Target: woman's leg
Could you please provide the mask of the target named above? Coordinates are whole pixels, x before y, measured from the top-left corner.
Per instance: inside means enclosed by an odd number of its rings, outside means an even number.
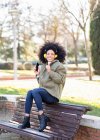
[[[28,91],[26,98],[25,107],[25,112],[24,119],[22,124],[18,126],[18,128],[23,129],[31,127],[30,126],[30,113],[33,101],[33,97],[31,93],[32,93],[32,90]]]
[[[51,103],[51,104],[59,101],[57,100],[59,99],[57,99],[49,94],[46,90],[42,88],[37,88],[39,89],[34,89],[32,92],[33,97],[34,99],[39,112],[38,119],[39,117],[40,124],[39,131],[43,131],[46,127],[49,120],[50,122],[50,119],[46,116],[44,115],[43,110],[42,102]]]
[[[29,116],[30,114],[33,101],[33,97],[32,94],[33,90],[29,90],[26,97],[25,106],[25,116]]]
[[[53,104],[58,102],[59,100],[48,93],[45,89],[41,88],[37,88],[31,91],[31,95],[32,95],[38,109],[40,116],[41,114],[41,110],[43,113],[43,109],[42,102],[44,102],[48,104]]]
[[[40,126],[39,131],[43,131],[47,125],[47,123],[49,120],[49,118],[48,117],[44,115],[43,110],[42,102],[51,103],[51,104],[54,103],[58,102],[58,99],[57,99],[49,94],[45,89],[41,88],[36,88],[36,89],[28,91],[26,98],[25,107],[25,115],[24,119],[23,124],[18,127],[22,129],[29,127],[30,127],[30,113],[33,101],[33,98],[35,102],[38,109],[39,113]]]

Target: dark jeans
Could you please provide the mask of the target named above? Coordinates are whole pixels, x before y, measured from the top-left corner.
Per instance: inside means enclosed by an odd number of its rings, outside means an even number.
[[[33,98],[35,102],[37,107],[38,111],[41,110],[43,110],[42,102],[44,102],[48,104],[53,104],[59,102],[59,100],[53,96],[48,93],[45,89],[41,88],[38,88],[28,91],[26,98],[25,107],[25,113],[30,114],[31,109],[33,101]]]

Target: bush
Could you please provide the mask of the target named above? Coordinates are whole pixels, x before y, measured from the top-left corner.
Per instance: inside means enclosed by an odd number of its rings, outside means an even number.
[[[25,62],[23,65],[25,70],[32,70],[33,68],[33,67],[32,63],[28,62]]]
[[[24,65],[22,64],[18,64],[18,68],[16,69],[20,70],[24,70]]]
[[[1,96],[0,97],[0,101],[5,100],[7,100],[7,97]]]
[[[4,63],[0,63],[0,69],[4,69]]]
[[[11,70],[13,69],[13,63],[11,62],[8,62],[4,63],[0,63],[0,69],[4,69]]]

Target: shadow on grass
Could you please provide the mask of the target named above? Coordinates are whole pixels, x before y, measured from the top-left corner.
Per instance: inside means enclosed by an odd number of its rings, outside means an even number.
[[[91,111],[87,112],[88,115],[92,115],[100,117],[100,101],[99,100],[97,101],[89,101],[85,99],[81,98],[71,97],[66,98],[68,97],[62,97],[60,101],[64,103],[72,104],[79,105],[83,105],[91,107],[93,109]]]

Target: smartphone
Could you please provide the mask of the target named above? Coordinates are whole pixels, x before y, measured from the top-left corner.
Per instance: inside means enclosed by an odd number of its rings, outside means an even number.
[[[37,63],[36,66],[36,71],[38,71],[39,63]]]

